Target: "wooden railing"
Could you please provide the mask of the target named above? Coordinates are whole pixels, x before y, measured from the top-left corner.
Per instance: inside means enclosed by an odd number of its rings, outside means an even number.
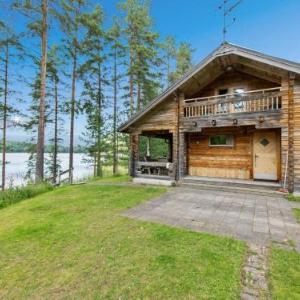
[[[207,116],[222,115],[240,113],[262,112],[269,111],[276,111],[281,109],[282,104],[282,100],[281,93],[279,88],[272,88],[270,89],[258,90],[241,93],[229,94],[218,96],[199,98],[190,99],[186,99],[184,103],[184,116],[188,118],[195,117]]]
[[[139,161],[137,163],[137,175],[145,176],[166,177],[166,176],[170,177],[172,176],[173,168],[173,163],[167,162],[159,162],[155,161],[151,162],[145,161],[147,162]]]

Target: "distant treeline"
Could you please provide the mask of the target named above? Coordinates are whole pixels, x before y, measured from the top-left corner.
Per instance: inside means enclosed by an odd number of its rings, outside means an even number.
[[[17,153],[26,152],[30,153],[35,146],[34,144],[27,142],[12,141],[8,141],[7,144],[7,151],[5,152],[12,153]],[[77,153],[85,153],[86,151],[86,147],[80,145],[76,145],[75,147],[74,145],[74,152]],[[65,146],[59,146],[58,152],[61,153],[69,153],[69,147]],[[52,148],[54,146],[46,144],[45,147],[45,151],[46,153],[50,153],[53,151]],[[2,152],[2,147],[0,144],[0,148]]]

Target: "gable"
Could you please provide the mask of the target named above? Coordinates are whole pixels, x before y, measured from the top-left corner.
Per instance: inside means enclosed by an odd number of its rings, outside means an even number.
[[[286,77],[291,72],[300,77],[300,64],[271,56],[253,50],[226,43],[223,44],[203,60],[193,69],[176,82],[156,98],[124,124],[117,129],[122,132],[128,132],[129,127],[135,126],[136,122],[142,118],[151,111],[158,105],[167,99],[169,99],[175,93],[179,91],[183,92],[188,97],[190,97],[205,87],[210,83],[214,81],[225,72],[233,70],[239,71],[276,83],[280,83],[282,78]]]

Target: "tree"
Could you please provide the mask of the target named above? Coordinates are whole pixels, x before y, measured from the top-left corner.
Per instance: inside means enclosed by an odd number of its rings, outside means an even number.
[[[63,31],[65,35],[65,38],[63,42],[66,50],[66,54],[67,58],[71,60],[72,69],[71,74],[71,99],[69,104],[70,120],[70,132],[69,155],[69,182],[72,183],[73,181],[73,164],[74,142],[74,135],[75,115],[77,110],[78,110],[76,98],[76,88],[78,73],[78,63],[79,57],[78,57],[81,53],[81,43],[80,38],[82,29],[82,25],[81,20],[82,10],[87,1],[83,0],[61,0],[60,3],[61,8],[61,12],[56,14],[56,16],[60,22]]]
[[[50,96],[54,105],[52,109],[53,113],[52,122],[54,126],[53,133],[53,138],[49,139],[52,144],[50,148],[50,157],[48,161],[46,161],[47,166],[54,184],[56,184],[59,170],[60,168],[60,162],[58,158],[59,142],[61,142],[61,138],[59,136],[60,128],[59,124],[60,120],[59,114],[61,110],[61,104],[59,100],[59,90],[58,92],[60,80],[59,68],[61,67],[62,63],[58,53],[59,49],[57,45],[53,45],[49,51],[47,67],[47,76],[49,79],[50,84],[49,85],[49,89],[51,88],[52,92],[49,92],[49,98]]]
[[[105,33],[103,30],[103,12],[101,7],[97,5],[92,13],[88,14],[83,14],[81,20],[82,24],[86,27],[86,35],[83,44],[87,59],[81,67],[81,74],[84,81],[84,88],[83,95],[85,99],[84,108],[88,116],[87,124],[87,129],[90,137],[95,141],[90,147],[90,153],[93,153],[95,159],[96,171],[96,176],[103,176],[102,165],[102,153],[104,141],[103,138],[103,124],[104,126],[103,110],[105,105],[104,96],[104,88],[108,83],[105,64],[107,59],[107,55],[104,51],[104,47],[107,42],[107,38]],[[92,144],[90,140],[88,144]]]
[[[117,102],[118,94],[119,82],[122,76],[119,72],[119,66],[124,64],[125,51],[125,47],[123,45],[121,41],[122,32],[121,30],[121,26],[118,20],[114,18],[114,22],[108,33],[108,37],[110,41],[111,45],[111,52],[110,56],[112,57],[113,63],[112,79],[113,85],[113,173],[115,176],[118,172],[118,139],[117,126],[118,120],[117,116],[118,112],[118,107]]]
[[[3,83],[3,89],[1,86],[1,90],[3,95],[3,103],[1,107],[2,119],[3,119],[2,126],[3,133],[2,136],[2,179],[1,186],[2,192],[5,188],[6,180],[6,153],[7,149],[6,145],[7,133],[6,135],[8,124],[8,118],[10,114],[18,111],[12,107],[11,103],[8,102],[8,98],[10,94],[9,87],[9,83],[11,82],[11,78],[9,76],[9,70],[12,64],[11,59],[17,55],[22,49],[17,36],[2,22],[0,22],[0,33],[1,37],[0,42],[0,51],[4,53],[4,57],[0,57],[0,61],[3,61],[3,78],[1,78]]]
[[[175,38],[172,36],[167,36],[163,45],[163,47],[165,54],[166,74],[166,78],[167,86],[169,86],[171,82],[171,72],[172,62],[176,57],[176,50],[177,52]]]
[[[41,47],[42,51],[41,56],[41,70],[40,74],[41,78],[40,81],[41,87],[40,91],[41,93],[40,97],[39,110],[39,114],[38,135],[37,144],[36,167],[36,182],[44,180],[44,154],[45,132],[45,108],[46,86],[46,80],[47,58],[47,44],[48,40],[47,33],[48,26],[47,22],[48,6],[48,0],[42,0],[41,3],[42,25],[41,26]]]
[[[137,111],[157,94],[160,84],[158,79],[160,75],[158,72],[158,68],[161,64],[161,60],[159,56],[159,45],[158,40],[159,36],[152,28],[152,20],[150,16],[149,7],[150,2],[148,2],[137,0],[128,0],[120,5],[121,9],[125,12],[125,33],[127,41],[127,46],[129,50],[129,61],[127,70],[127,74],[129,79],[128,88],[129,94],[130,114],[132,115],[135,110],[135,102]]]
[[[191,69],[192,65],[192,54],[194,51],[188,43],[180,43],[176,56],[176,68],[175,72],[171,73],[171,82],[174,82],[179,79]]]
[[[44,180],[44,152],[45,130],[45,108],[46,86],[46,78],[47,56],[48,32],[48,0],[41,0],[39,1],[26,1],[22,2],[18,1],[13,2],[13,7],[18,10],[22,12],[22,14],[26,16],[29,21],[27,24],[29,31],[33,33],[35,36],[39,37],[41,46],[40,61],[40,73],[39,71],[40,78],[39,82],[41,86],[40,89],[39,106],[37,147],[36,148],[36,159],[35,180],[36,182]]]

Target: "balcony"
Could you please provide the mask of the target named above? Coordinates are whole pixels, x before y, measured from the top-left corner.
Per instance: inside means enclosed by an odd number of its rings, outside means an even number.
[[[240,93],[221,95],[223,96],[217,96],[188,99],[184,100],[184,117],[187,118],[227,115],[241,113],[277,112],[280,111],[282,106],[282,97],[280,88],[269,88],[271,89],[257,90]]]

